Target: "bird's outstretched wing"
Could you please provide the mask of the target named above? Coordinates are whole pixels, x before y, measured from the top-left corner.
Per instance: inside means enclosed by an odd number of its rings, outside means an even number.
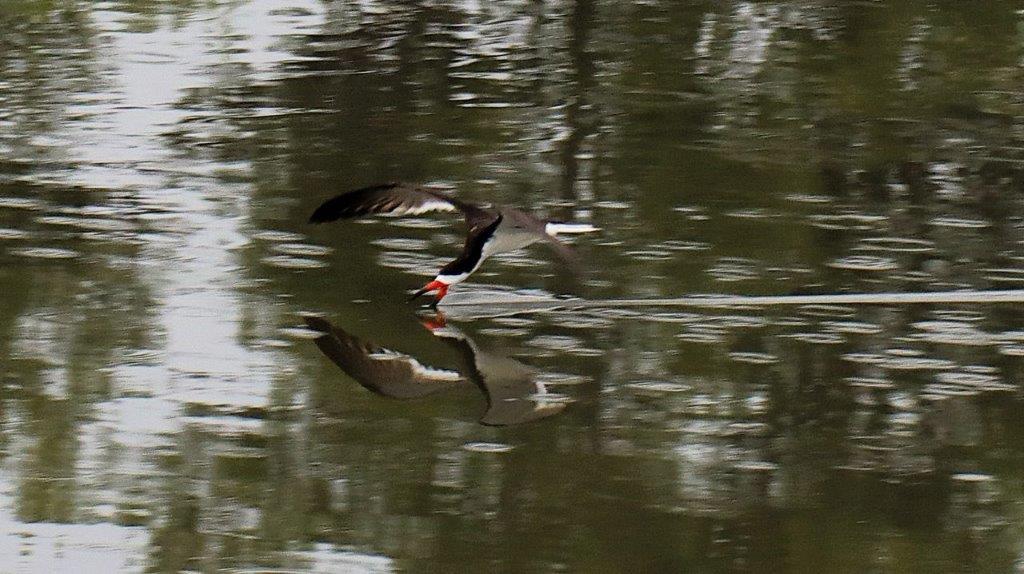
[[[471,225],[481,218],[487,217],[487,212],[483,209],[448,196],[438,191],[419,186],[397,183],[388,183],[350,191],[327,200],[314,211],[309,220],[312,224],[376,215],[393,216],[416,215],[431,212],[462,212]]]
[[[560,240],[556,235],[563,234],[577,234],[588,233],[599,231],[599,228],[589,224],[583,223],[569,223],[552,221],[545,224],[543,233],[541,234],[548,244],[555,252],[569,267],[575,274],[582,270],[580,260],[576,252]]]
[[[570,247],[555,237],[544,233],[542,237],[555,253],[559,256],[569,269],[575,273],[579,273],[582,269],[581,261],[578,254]]]

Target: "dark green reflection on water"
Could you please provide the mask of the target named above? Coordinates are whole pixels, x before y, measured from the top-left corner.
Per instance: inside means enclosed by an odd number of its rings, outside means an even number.
[[[403,298],[459,250],[461,230],[442,218],[310,228],[303,223],[319,201],[345,189],[394,179],[448,184],[463,198],[524,206],[551,216],[592,222],[604,231],[575,243],[590,267],[573,283],[541,249],[489,262],[474,279],[483,284],[601,297],[651,297],[701,293],[872,292],[1020,288],[1024,175],[1024,4],[1017,2],[553,2],[549,3],[250,2],[3,2],[0,17],[0,564],[15,571],[59,571],[90,564],[103,571],[668,571],[1009,572],[1024,559],[1021,383],[1024,317],[1014,306],[883,308],[810,307],[786,311],[718,310],[665,314],[613,312],[494,318],[449,324],[457,342],[423,327]],[[403,402],[367,392],[325,358],[301,315],[312,311],[345,333],[459,376],[451,389]],[[479,351],[544,388],[504,404],[483,380]],[[508,418],[489,419],[496,405],[530,407]],[[527,423],[532,402],[553,409]]]

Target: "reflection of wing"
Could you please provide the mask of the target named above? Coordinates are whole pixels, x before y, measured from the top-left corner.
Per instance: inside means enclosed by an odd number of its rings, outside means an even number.
[[[377,394],[398,399],[407,399],[425,396],[449,388],[465,380],[458,372],[437,369],[424,365],[412,357],[363,341],[335,326],[323,318],[307,316],[305,320],[310,329],[323,334],[314,340],[324,355],[365,388]]]
[[[432,329],[433,334],[444,339],[459,350],[465,364],[463,371],[484,393],[488,403],[487,409],[480,419],[481,424],[496,426],[514,425],[541,419],[561,412],[565,408],[565,403],[546,401],[545,396],[549,394],[537,378],[537,370],[505,355],[480,350],[473,340],[460,331],[450,326]]]
[[[480,419],[481,424],[500,426],[518,424],[540,419],[559,413],[564,409],[566,403],[546,401],[549,393],[537,379],[535,370],[509,357],[483,352],[477,352],[477,370],[479,377],[474,377],[487,396],[488,402],[488,409]]]

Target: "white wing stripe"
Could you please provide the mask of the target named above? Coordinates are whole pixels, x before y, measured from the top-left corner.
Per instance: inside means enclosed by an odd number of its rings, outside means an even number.
[[[463,378],[460,373],[452,371],[426,366],[411,358],[410,362],[414,372],[419,376],[428,379],[438,381],[459,381]]]
[[[437,381],[458,381],[462,379],[461,373],[453,371],[435,368],[424,365],[412,357],[389,349],[382,349],[367,356],[372,360],[379,361],[398,361],[407,363],[410,367],[415,375],[425,379]]]
[[[396,210],[394,213],[404,215],[415,215],[435,211],[441,211],[454,212],[459,210],[454,205],[449,202],[438,200],[431,200],[408,208]]]

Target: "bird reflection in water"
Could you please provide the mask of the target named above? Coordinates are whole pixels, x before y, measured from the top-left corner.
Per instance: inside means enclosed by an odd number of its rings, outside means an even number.
[[[413,357],[358,338],[321,317],[307,315],[305,319],[309,328],[321,334],[313,340],[322,353],[365,388],[378,395],[398,399],[415,399],[473,382],[483,393],[488,406],[478,422],[491,426],[506,426],[534,421],[557,414],[565,408],[565,402],[546,390],[537,370],[495,350],[484,350],[468,335],[446,322],[444,316],[439,314],[421,318],[421,324],[435,336],[458,351],[460,366],[455,370],[441,369],[425,365]]]

